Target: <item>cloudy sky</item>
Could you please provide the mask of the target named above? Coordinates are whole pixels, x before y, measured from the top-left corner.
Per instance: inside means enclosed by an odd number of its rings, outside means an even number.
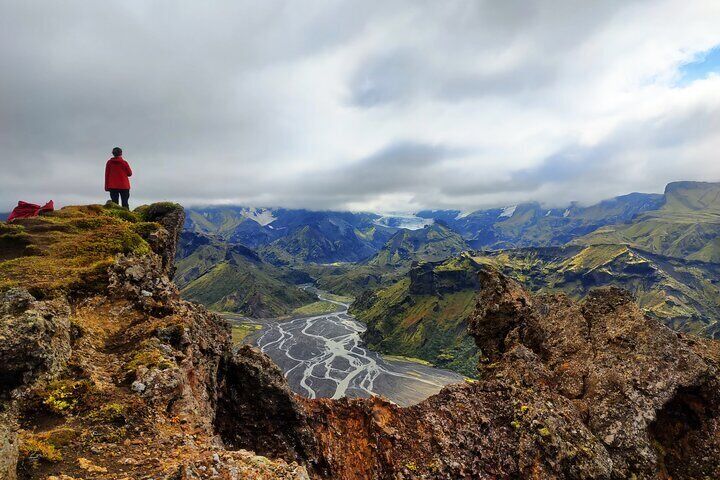
[[[250,205],[410,212],[423,208],[458,208],[463,210],[537,200],[556,207],[575,199],[586,203],[633,191],[657,192],[673,179],[720,181],[720,8],[718,0],[608,0],[276,1],[72,1],[0,0],[0,211],[7,210],[18,200],[65,203],[104,202],[103,169],[112,147],[120,144],[135,171],[131,203],[168,199],[190,204],[237,203]]]

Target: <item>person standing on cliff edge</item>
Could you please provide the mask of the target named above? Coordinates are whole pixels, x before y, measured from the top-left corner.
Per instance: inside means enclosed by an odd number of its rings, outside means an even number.
[[[122,157],[122,149],[116,146],[112,151],[113,157],[108,160],[106,164],[105,175],[105,191],[109,192],[111,201],[117,205],[121,199],[123,208],[129,209],[129,202],[130,186],[129,177],[132,176],[132,171],[128,163]]]

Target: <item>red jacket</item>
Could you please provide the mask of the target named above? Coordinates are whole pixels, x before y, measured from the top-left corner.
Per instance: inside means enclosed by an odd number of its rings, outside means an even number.
[[[108,191],[112,189],[122,190],[126,190],[130,189],[130,183],[128,177],[132,176],[132,171],[128,163],[121,157],[113,157],[108,160],[106,164],[105,177],[105,190]]]

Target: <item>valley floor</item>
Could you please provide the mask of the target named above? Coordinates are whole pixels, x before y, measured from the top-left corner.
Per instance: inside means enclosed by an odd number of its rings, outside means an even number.
[[[259,329],[253,330],[244,338],[244,342],[257,346],[279,365],[294,392],[309,398],[369,397],[373,395],[380,395],[402,406],[415,404],[440,391],[444,385],[464,382],[464,377],[454,372],[435,368],[428,364],[405,359],[385,357],[364,347],[360,335],[366,327],[347,312],[348,305],[334,300],[320,293],[320,300],[338,305],[339,310],[333,313],[287,320],[258,320]]]

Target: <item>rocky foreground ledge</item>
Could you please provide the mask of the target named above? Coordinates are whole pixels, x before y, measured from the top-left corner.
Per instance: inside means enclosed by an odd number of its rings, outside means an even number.
[[[720,387],[718,379],[719,343],[678,334],[643,316],[625,291],[599,289],[578,305],[561,295],[532,296],[517,284],[489,268],[481,272],[477,309],[471,320],[472,334],[484,354],[478,382],[451,386],[418,405],[402,409],[379,398],[360,400],[306,400],[291,393],[277,367],[264,355],[247,346],[233,351],[228,325],[203,307],[182,300],[170,279],[175,246],[185,217],[181,207],[171,204],[156,204],[130,212],[102,206],[69,207],[45,216],[0,226],[0,478],[78,479],[303,478],[337,479],[656,478],[691,479],[720,478]]]

